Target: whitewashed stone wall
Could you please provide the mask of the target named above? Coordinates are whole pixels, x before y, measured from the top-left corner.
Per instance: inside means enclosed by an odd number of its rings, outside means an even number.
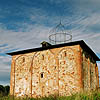
[[[86,71],[90,70],[86,67],[88,66],[87,60],[88,61],[85,57],[85,55],[83,58],[81,46],[77,45],[74,45],[76,46],[69,46],[58,48],[51,49],[40,51],[30,53],[15,55],[12,58],[11,74],[10,89],[10,94],[18,97],[20,96],[37,97],[46,96],[54,94],[61,95],[61,96],[66,95],[70,95],[74,93],[82,91],[85,88],[83,87],[87,88],[88,84],[88,80],[91,80],[86,75],[89,73]],[[95,76],[95,69],[92,69]],[[98,84],[94,82],[93,84]],[[93,87],[95,88],[95,86],[92,86]],[[81,79],[83,78],[84,80]],[[84,78],[83,76],[84,74]],[[92,83],[90,84],[92,85]],[[82,64],[83,63],[85,64]],[[82,67],[83,66],[85,67]],[[92,81],[92,78],[91,79]]]

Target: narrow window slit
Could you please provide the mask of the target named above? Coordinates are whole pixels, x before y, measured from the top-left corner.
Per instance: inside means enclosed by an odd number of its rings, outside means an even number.
[[[41,74],[41,78],[43,78],[43,71]]]
[[[66,51],[64,51],[64,55],[66,58],[67,55]]]
[[[44,60],[44,55],[42,55],[42,60]]]
[[[25,58],[23,56],[23,62],[22,60],[23,64],[25,62]]]

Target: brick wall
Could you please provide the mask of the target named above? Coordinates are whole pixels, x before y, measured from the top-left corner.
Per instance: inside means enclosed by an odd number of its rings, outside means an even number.
[[[98,68],[95,60],[94,60],[90,54],[85,51],[84,50],[82,54],[83,55],[83,59],[82,63],[83,61],[82,66],[82,71],[83,69],[82,73],[83,71],[82,77],[83,75],[83,82],[84,90],[86,91],[90,90],[94,90],[98,88],[99,87],[98,82]]]
[[[89,68],[90,68],[87,64],[91,62],[87,60],[85,56],[82,56],[82,50],[79,45],[74,45],[76,46],[69,46],[47,50],[29,53],[25,54],[15,55],[12,57],[11,74],[10,89],[10,93],[11,95],[20,96],[39,97],[43,96],[47,96],[53,94],[62,95],[60,96],[66,95],[70,95],[73,93],[79,92],[84,89],[82,88],[90,88],[92,84],[88,83],[89,80],[92,80],[92,76],[91,78],[88,78],[87,74],[90,75],[88,72]],[[92,81],[94,82],[93,84],[96,82]],[[95,70],[94,68],[93,71]],[[94,71],[94,73],[93,76],[95,73]],[[93,87],[96,85],[92,86]],[[82,63],[83,60],[83,64]],[[83,67],[81,66],[83,65]],[[84,74],[84,78],[83,76]],[[92,63],[91,64],[92,66]]]

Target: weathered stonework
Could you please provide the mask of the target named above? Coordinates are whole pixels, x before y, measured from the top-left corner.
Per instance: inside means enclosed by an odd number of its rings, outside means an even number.
[[[98,77],[98,68],[96,62],[87,52],[83,51],[83,61],[82,65],[83,63],[82,68],[83,72],[82,70],[83,74],[83,80],[84,90],[86,91],[90,90],[94,90],[98,88],[99,84],[98,83],[99,78]]]
[[[57,94],[62,96],[65,95],[71,95],[71,94],[85,90],[89,90],[98,88],[99,84],[98,73],[98,68],[95,61],[93,60],[91,56],[80,47],[80,45],[76,45],[72,46],[68,46],[57,48],[50,49],[46,50],[33,52],[29,53],[14,55],[12,58],[11,72],[10,91],[10,95],[19,96],[37,97],[46,96],[53,94]]]

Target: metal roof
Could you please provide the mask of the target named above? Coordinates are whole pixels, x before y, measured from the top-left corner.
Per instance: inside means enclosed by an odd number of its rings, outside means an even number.
[[[29,49],[25,50],[12,52],[6,54],[13,56],[14,55],[15,55],[28,53],[40,51],[51,49],[56,48],[67,46],[80,45],[81,46],[83,50],[87,51],[91,56],[92,54],[92,58],[93,57],[95,61],[100,61],[99,57],[91,50],[93,49],[89,49],[91,48],[82,40],[78,41],[77,41],[66,43],[61,44],[51,45],[47,47],[42,47]]]

